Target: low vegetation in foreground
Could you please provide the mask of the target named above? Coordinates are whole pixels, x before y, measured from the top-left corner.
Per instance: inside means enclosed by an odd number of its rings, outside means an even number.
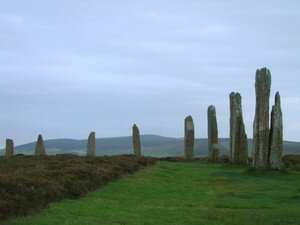
[[[283,225],[300,224],[300,171],[288,169],[282,172],[276,171],[252,172],[248,166],[238,166],[225,163],[211,163],[201,160],[186,162],[170,158],[164,160],[172,160],[178,162],[160,161],[155,167],[150,167],[126,178],[110,184],[102,188],[90,193],[86,196],[77,200],[64,200],[58,203],[51,204],[50,208],[37,215],[12,220],[9,224],[14,225],[47,225],[54,224],[61,225],[65,224],[80,225],[86,224],[95,225],[126,224],[130,225],[153,224],[164,224],[181,225],[185,224],[206,225],[213,224],[248,225],[252,224]]]
[[[128,155],[107,157],[81,157],[73,155],[64,155],[37,157],[18,155],[13,157],[0,157],[0,220],[5,220],[13,217],[22,216],[38,212],[49,205],[50,202],[55,202],[65,198],[76,199],[88,192],[115,180],[128,173],[133,173],[142,167],[154,164],[157,160],[147,157],[140,158]]]

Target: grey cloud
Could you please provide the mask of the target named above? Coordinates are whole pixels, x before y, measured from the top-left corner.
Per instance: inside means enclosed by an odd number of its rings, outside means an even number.
[[[298,89],[300,68],[297,61],[300,57],[300,5],[299,1],[259,1],[243,2],[235,0],[227,1],[156,1],[77,1],[72,0],[44,2],[33,0],[22,2],[13,0],[1,2],[0,17],[0,100],[3,109],[0,114],[1,133],[0,142],[4,143],[6,137],[14,138],[17,144],[35,140],[37,134],[43,133],[45,138],[69,137],[76,138],[84,138],[93,129],[99,137],[129,135],[132,123],[138,123],[142,133],[154,133],[169,136],[182,136],[183,119],[189,114],[193,115],[197,130],[196,136],[206,137],[206,109],[211,104],[216,104],[221,136],[228,136],[229,119],[229,103],[228,94],[232,91],[238,91],[242,93],[245,121],[248,135],[252,137],[252,125],[254,114],[254,78],[256,68],[265,67],[270,68],[273,76],[272,96],[278,89],[281,93],[284,113],[285,139],[299,141],[298,102],[300,97]]]

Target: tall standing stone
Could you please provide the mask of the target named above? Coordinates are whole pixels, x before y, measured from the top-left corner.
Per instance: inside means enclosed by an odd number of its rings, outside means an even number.
[[[13,156],[14,154],[14,144],[13,140],[9,139],[6,139],[6,145],[5,152],[5,156]]]
[[[283,164],[282,163],[283,140],[283,123],[281,105],[280,95],[277,91],[275,98],[275,105],[273,105],[271,114],[271,118],[270,139],[270,148],[269,152],[270,156],[269,157],[270,163],[270,167],[273,169],[282,169]]]
[[[240,94],[232,92],[230,95],[230,150],[229,159],[231,163],[238,164],[247,164],[248,160],[248,148],[247,137],[243,120],[243,117],[241,99],[242,99]]]
[[[256,106],[254,123],[253,128],[253,167],[259,169],[265,169],[269,167],[269,162],[268,158],[269,156],[268,152],[269,146],[268,148],[269,142],[269,103],[271,83],[271,75],[270,71],[266,68],[261,69],[256,71],[256,80],[255,84],[256,92]]]
[[[212,104],[208,109],[208,155],[209,159],[213,161],[217,161],[218,159],[219,153],[218,134],[218,130],[216,114],[216,110],[214,106]]]
[[[141,149],[140,134],[139,129],[136,124],[134,124],[132,130],[132,136],[133,144],[134,154],[139,157],[141,156]]]
[[[94,156],[96,155],[95,144],[95,132],[91,132],[88,138],[87,145],[87,156]]]
[[[192,160],[194,157],[194,138],[195,140],[194,124],[193,120],[191,116],[188,116],[185,120],[185,136],[184,141],[185,159],[188,160]]]
[[[37,141],[35,151],[35,156],[42,156],[46,155],[46,152],[44,142],[42,135],[39,135]]]

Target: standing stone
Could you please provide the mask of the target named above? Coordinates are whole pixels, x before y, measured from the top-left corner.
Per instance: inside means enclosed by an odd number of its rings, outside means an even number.
[[[253,128],[253,167],[257,169],[265,169],[269,167],[268,157],[269,157],[268,151],[269,151],[269,103],[271,83],[271,76],[270,72],[267,68],[263,68],[256,71],[256,80],[255,84],[256,92],[256,106],[254,123]]]
[[[282,116],[281,103],[280,96],[279,92],[277,92],[275,98],[275,105],[273,105],[272,109],[271,118],[270,139],[270,150],[269,154],[270,154],[269,158],[270,162],[270,167],[273,169],[282,169],[283,164],[282,163],[283,140],[283,123]]]
[[[185,159],[188,160],[192,160],[194,157],[194,135],[194,124],[193,120],[191,116],[188,116],[185,120],[185,136],[184,141]]]
[[[38,138],[36,145],[35,152],[35,156],[42,156],[46,155],[46,152],[44,142],[42,135],[39,135]]]
[[[243,120],[242,108],[241,99],[241,94],[232,92],[230,95],[230,150],[229,159],[231,163],[238,164],[247,164],[248,160],[248,148],[247,137]]]
[[[235,136],[237,128],[237,106],[238,108],[237,104],[236,93],[232,92],[229,97],[230,99],[230,147],[229,158],[229,162],[233,163],[234,161],[234,156],[236,148],[237,147],[235,147],[237,143],[236,142],[237,137]]]
[[[139,129],[135,123],[132,129],[132,136],[133,144],[134,154],[139,157],[141,156],[141,149],[140,134]]]
[[[219,153],[218,134],[218,130],[216,114],[216,110],[214,106],[212,104],[208,109],[208,155],[209,159],[213,161],[217,161],[218,159]]]
[[[5,156],[13,156],[14,154],[14,144],[13,140],[9,139],[6,139],[6,143]]]
[[[95,146],[95,132],[91,132],[88,138],[87,145],[87,156],[94,156],[96,155]]]

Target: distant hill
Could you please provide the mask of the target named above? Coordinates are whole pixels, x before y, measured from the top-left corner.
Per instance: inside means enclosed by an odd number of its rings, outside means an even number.
[[[182,156],[184,147],[182,138],[172,138],[155,135],[141,135],[142,149],[143,155],[160,157],[169,156]],[[104,138],[96,138],[96,155],[102,155],[129,154],[133,152],[132,147],[132,140],[130,135],[126,137]],[[53,139],[44,141],[48,154],[54,154],[69,153],[81,155],[85,154],[87,144],[87,140],[63,139]],[[300,142],[292,142],[284,141],[284,154],[300,154]],[[35,142],[24,144],[25,145],[15,146],[15,154],[33,154],[35,147]],[[195,148],[196,156],[205,155],[207,154],[207,139],[196,139],[196,143]],[[229,138],[219,138],[220,152],[223,155],[227,155],[229,148]],[[249,155],[252,150],[252,139],[249,139]],[[3,155],[3,150],[1,150],[0,154]]]

